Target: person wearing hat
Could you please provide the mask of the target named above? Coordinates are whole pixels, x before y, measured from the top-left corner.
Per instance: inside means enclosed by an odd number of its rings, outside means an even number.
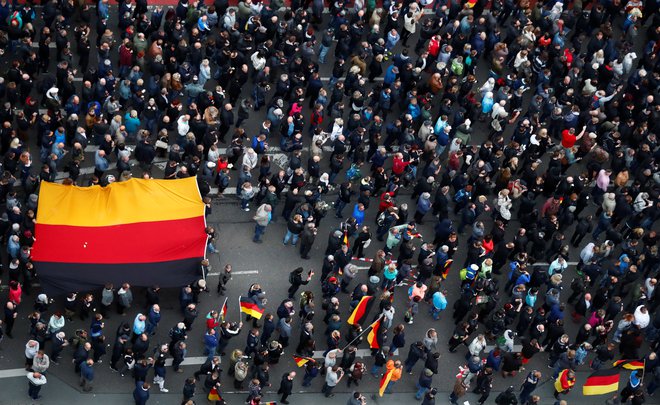
[[[641,385],[644,371],[642,371],[642,379],[639,375],[639,370],[634,370],[630,375],[629,380],[625,388],[620,393],[622,403],[625,403],[635,395],[636,391]]]

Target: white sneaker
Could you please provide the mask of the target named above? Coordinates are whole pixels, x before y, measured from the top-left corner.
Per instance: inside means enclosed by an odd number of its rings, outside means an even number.
[[[169,390],[165,388],[161,388],[160,391],[165,393],[169,392]]]

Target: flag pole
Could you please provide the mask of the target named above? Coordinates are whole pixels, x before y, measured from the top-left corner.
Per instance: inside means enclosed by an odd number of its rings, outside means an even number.
[[[643,362],[643,366],[644,368],[642,370],[642,377],[640,379],[641,383],[643,383],[643,380],[645,376],[645,369],[646,359],[646,355]]]
[[[225,315],[223,310],[225,307],[227,303],[228,297],[226,297],[223,304],[221,308],[221,314],[223,323],[225,320]],[[239,307],[239,312],[240,310],[240,305]]]
[[[356,337],[345,346],[341,349],[339,349],[343,351],[345,349],[357,340],[365,333],[370,329],[373,328],[373,325],[384,316],[383,315],[382,313],[377,319],[366,328]]]
[[[241,306],[241,300],[242,296],[239,296],[239,303],[238,307],[239,311],[239,322],[243,321],[242,320],[242,318],[241,313],[242,315]]]

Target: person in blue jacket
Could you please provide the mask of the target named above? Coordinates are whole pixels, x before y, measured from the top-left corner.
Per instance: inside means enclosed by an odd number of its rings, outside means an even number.
[[[136,405],[146,405],[147,402],[150,396],[149,392],[150,384],[143,381],[139,381],[136,383],[136,387],[133,392],[133,396]]]

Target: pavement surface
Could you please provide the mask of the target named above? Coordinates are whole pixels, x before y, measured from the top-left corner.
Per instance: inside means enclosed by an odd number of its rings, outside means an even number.
[[[234,196],[213,199],[213,212],[207,221],[219,231],[218,254],[210,255],[212,274],[221,270],[226,263],[233,264],[234,275],[228,286],[228,320],[238,320],[238,297],[246,292],[251,283],[260,282],[268,296],[267,312],[274,312],[286,293],[289,271],[298,266],[320,270],[328,235],[340,224],[331,211],[322,222],[309,261],[300,260],[297,247],[281,245],[286,223],[281,219],[267,227],[263,244],[257,245],[252,242],[254,206],[251,212],[243,212]],[[24,346],[28,338],[28,317],[36,292],[24,298],[14,330],[14,339],[5,338],[0,344],[0,404],[68,404],[75,403],[126,404],[132,401],[133,380],[111,372],[108,366],[109,353],[103,363],[97,364],[93,393],[80,392],[71,361],[71,351],[66,349],[59,365],[52,365],[47,374],[49,382],[42,390],[43,399],[35,402],[28,399],[25,372],[22,368]],[[438,330],[442,366],[439,375],[434,377],[434,385],[440,392],[436,404],[448,404],[447,396],[453,385],[459,366],[463,365],[466,349],[461,347],[457,353],[449,353],[446,343],[454,327],[450,314],[451,306],[458,296],[458,269],[454,269],[444,286],[449,292],[449,312],[445,312],[438,321],[433,321],[423,304],[414,323],[406,326],[406,346],[398,357],[404,361],[410,343],[422,338],[429,327]],[[200,316],[189,335],[187,361],[183,366],[184,374],[175,374],[169,367],[165,386],[171,390],[167,395],[151,388],[150,404],[175,404],[180,402],[184,380],[197,370],[203,359],[202,328],[203,316],[211,309],[219,309],[225,298],[214,293],[218,275],[210,275],[208,281],[212,293],[202,296],[199,310]],[[307,404],[322,401],[329,405],[345,404],[352,391],[342,381],[335,391],[337,395],[329,399],[321,397],[322,378],[316,378],[308,390],[301,387],[302,373],[291,359],[292,349],[297,344],[299,328],[295,325],[290,349],[270,372],[271,387],[264,390],[264,401],[277,401],[276,392],[282,375],[291,370],[299,371],[290,400],[291,404]],[[150,347],[155,347],[157,343],[169,341],[167,331],[181,319],[177,290],[162,290],[161,295],[162,320]],[[415,384],[422,369],[419,362],[412,376],[405,374],[391,395],[367,402],[387,404],[418,402],[414,400]],[[551,372],[546,366],[546,356],[542,353],[533,358],[520,376],[504,379],[497,374],[488,403],[493,403],[497,393],[512,385],[519,388],[528,370],[540,369],[546,379]],[[106,322],[105,332],[111,345],[119,322],[132,322],[137,313],[145,310],[144,289],[134,288],[135,304],[126,317],[113,314]],[[579,367],[576,389],[566,397],[570,404],[602,404],[609,396],[583,397],[579,388],[588,374],[588,366]],[[231,378],[223,382],[227,390],[223,395],[229,404],[242,404],[246,393],[233,393]],[[378,380],[366,374],[358,390],[369,396],[378,390]],[[265,115],[265,110],[252,114],[245,126],[248,134],[255,133]],[[551,381],[534,392],[542,397],[542,404],[553,404]],[[425,238],[432,239],[434,220],[427,215],[426,222],[418,228]],[[474,123],[477,127],[472,141],[480,145],[487,133],[484,123]],[[246,332],[231,340],[227,352],[245,346]],[[365,224],[374,225],[378,203],[374,200],[366,214]],[[79,320],[67,323],[64,330],[70,337],[77,328],[89,328]],[[317,321],[316,339],[321,349],[325,348],[324,325]],[[395,303],[397,313],[395,321],[402,322],[406,304],[399,298]],[[465,258],[466,237],[460,237],[461,244],[455,262],[461,264]],[[276,163],[283,166],[287,160],[286,154],[273,150],[270,154]],[[383,245],[375,240],[366,251],[366,257],[372,257]],[[306,288],[321,297],[319,279],[315,279]],[[343,319],[348,317],[348,298],[340,293]],[[321,69],[321,76],[327,79],[331,74],[332,58]],[[481,84],[486,78],[487,70],[482,60],[477,72]],[[518,227],[515,217],[508,227],[507,238],[512,238]],[[566,328],[570,336],[574,337],[579,326],[567,321]],[[162,178],[164,163],[158,161],[153,177]],[[199,383],[195,403],[207,402]],[[95,150],[93,146],[88,148],[85,165],[89,167]],[[474,404],[478,396],[470,393],[461,399]],[[407,190],[397,200],[413,203]],[[574,265],[564,274],[569,284],[574,272]],[[55,297],[54,310],[62,306],[63,297]],[[367,282],[365,269],[355,281]],[[93,168],[87,168],[82,183],[91,176]],[[117,13],[112,13],[110,26],[115,27]],[[579,250],[574,250],[569,260],[577,260]],[[243,96],[248,96],[252,85],[247,84]],[[329,194],[324,200],[331,204],[335,197]],[[407,287],[399,287],[396,294],[403,295]],[[621,373],[622,389],[628,373]],[[491,218],[482,218],[490,229]],[[10,60],[5,55],[1,62],[5,65]],[[369,263],[354,263],[367,269]],[[90,66],[97,62],[92,54]],[[210,81],[206,88],[213,88],[214,83]],[[373,362],[367,358],[366,363],[369,367]],[[365,342],[359,349],[368,349]],[[306,106],[303,114],[310,116]],[[134,175],[141,174],[136,166]],[[576,165],[569,173],[580,169]],[[414,44],[417,38],[411,38],[410,43]],[[303,153],[304,162],[308,155]]]

